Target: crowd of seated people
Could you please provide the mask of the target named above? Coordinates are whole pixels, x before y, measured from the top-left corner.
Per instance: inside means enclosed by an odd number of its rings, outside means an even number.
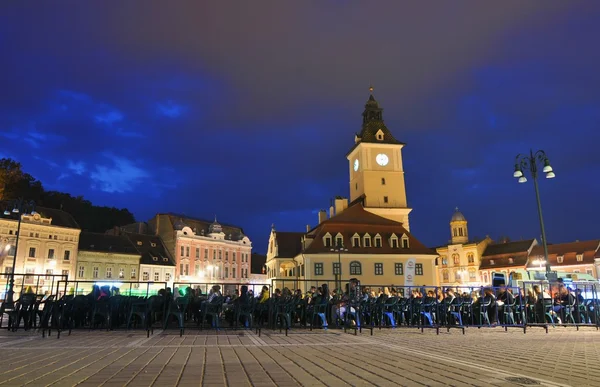
[[[66,295],[56,302],[50,297],[36,297],[38,303],[58,303],[63,317],[51,316],[56,320],[60,320],[63,328],[104,326],[108,329],[138,326],[140,322],[168,327],[180,319],[180,325],[223,327],[279,326],[346,327],[370,326],[374,327],[419,326],[481,326],[537,324],[598,324],[598,300],[584,298],[591,293],[575,286],[571,288],[559,280],[551,285],[532,283],[519,288],[506,286],[473,288],[457,287],[429,287],[361,286],[357,280],[352,280],[341,289],[330,289],[328,284],[312,287],[305,293],[287,288],[273,290],[265,285],[256,296],[245,284],[238,289],[222,292],[220,285],[214,285],[206,294],[198,287],[167,288],[159,290],[157,295],[148,297],[121,296],[118,288],[107,286],[94,286],[88,295]],[[15,314],[11,320],[27,321],[26,327],[34,326],[43,316],[34,305],[21,308],[22,316]],[[17,302],[27,306],[27,295]],[[30,309],[35,312],[22,314]]]

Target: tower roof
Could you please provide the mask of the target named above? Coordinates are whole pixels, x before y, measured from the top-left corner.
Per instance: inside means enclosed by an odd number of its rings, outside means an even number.
[[[374,97],[373,92],[373,88],[371,85],[370,90],[370,95],[365,105],[365,108],[362,114],[363,120],[361,132],[357,136],[357,142],[381,143],[388,144],[403,144],[403,143],[394,138],[394,137],[387,127],[385,126],[382,115],[383,111]],[[382,135],[383,136],[376,136],[380,130]]]
[[[466,221],[466,219],[463,214],[459,211],[458,207],[456,207],[451,219],[451,222],[458,221]]]

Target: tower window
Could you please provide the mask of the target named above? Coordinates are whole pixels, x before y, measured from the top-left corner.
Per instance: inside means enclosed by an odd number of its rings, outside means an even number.
[[[453,235],[454,237],[458,236],[457,230],[455,227],[453,230]]]
[[[383,197],[384,203],[388,203],[388,197],[386,196]]]
[[[381,178],[381,184],[384,185],[386,184],[386,182],[385,178]]]
[[[463,229],[461,228],[458,229],[459,233],[459,236],[463,236]]]
[[[355,190],[358,190],[358,185],[359,184],[355,183]]]

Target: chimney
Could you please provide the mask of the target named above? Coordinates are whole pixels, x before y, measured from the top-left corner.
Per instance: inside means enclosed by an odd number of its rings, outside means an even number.
[[[339,196],[335,198],[335,214],[338,215],[344,211],[348,206],[348,199]]]
[[[319,223],[320,224],[326,220],[327,218],[327,212],[324,210],[320,210],[318,215],[318,219]]]
[[[311,228],[309,224],[307,224],[306,227],[306,232],[308,233],[309,232]]]
[[[334,212],[334,206],[332,206],[334,205],[330,206],[329,211],[329,218],[330,218],[334,217],[335,213]]]

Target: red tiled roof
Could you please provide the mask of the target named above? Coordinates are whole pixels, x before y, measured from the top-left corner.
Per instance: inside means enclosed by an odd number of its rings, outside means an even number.
[[[404,228],[401,223],[381,217],[364,209],[362,203],[358,202],[339,214],[323,222],[306,234],[307,238],[313,238],[312,242],[305,252],[310,253],[331,253],[331,247],[326,247],[323,238],[328,232],[334,240],[338,233],[344,237],[344,248],[351,254],[411,254],[438,255],[435,251],[425,246]],[[371,247],[363,247],[362,239],[367,233],[372,237]],[[361,237],[361,246],[357,247],[352,247],[352,238],[356,233]],[[398,238],[399,248],[392,248],[388,239],[395,234]],[[401,239],[404,234],[409,238],[409,248],[401,248],[402,244]],[[376,247],[374,238],[378,233],[382,239],[382,247]]]
[[[480,266],[480,270],[489,269],[509,268],[520,267],[526,267],[528,260],[528,254],[526,250],[521,252],[497,255],[493,256],[483,257],[482,258]],[[512,259],[512,262],[509,260]]]
[[[598,252],[600,244],[600,240],[590,240],[588,241],[574,242],[558,244],[552,244],[547,246],[548,250],[548,259],[552,267],[556,265],[560,266],[588,264],[594,264],[594,257],[599,257]],[[533,248],[531,254],[532,257],[544,257],[544,253],[543,246],[540,245]],[[583,261],[577,261],[577,254],[582,254]],[[558,261],[558,256],[562,256],[563,260],[560,264]],[[529,264],[531,266],[535,266],[532,259]]]
[[[302,238],[306,235],[302,232],[287,232],[275,231],[275,235],[277,247],[278,255],[274,258],[294,258],[303,250]]]

